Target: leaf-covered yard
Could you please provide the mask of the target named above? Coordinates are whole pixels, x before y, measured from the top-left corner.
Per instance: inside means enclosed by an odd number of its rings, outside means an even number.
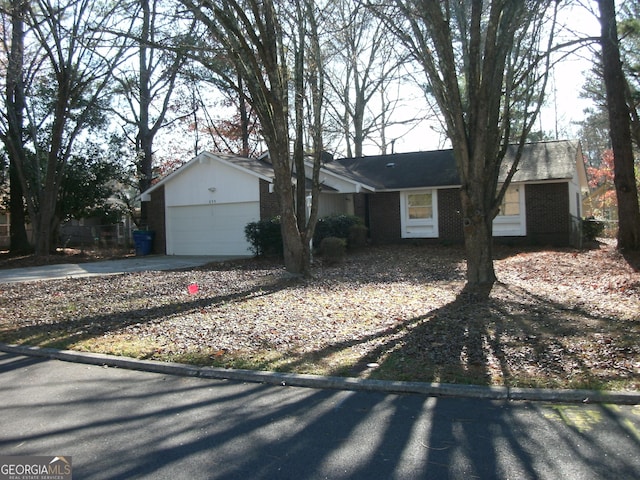
[[[311,282],[289,277],[276,261],[250,260],[211,265],[192,271],[138,273],[106,277],[0,285],[0,341],[220,366],[390,379],[503,385],[640,390],[640,276],[610,244],[587,250],[520,250],[498,247],[496,269],[500,282],[493,290],[490,300],[480,305],[455,299],[464,282],[463,249],[453,247],[413,246],[370,248],[349,255],[344,263],[329,267],[315,266],[315,277]]]

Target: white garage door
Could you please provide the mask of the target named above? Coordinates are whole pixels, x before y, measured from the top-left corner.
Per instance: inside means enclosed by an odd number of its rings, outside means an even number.
[[[174,255],[250,255],[249,244],[245,239],[244,228],[248,223],[259,220],[259,202],[246,202],[240,203],[169,207],[167,211],[167,254]]]

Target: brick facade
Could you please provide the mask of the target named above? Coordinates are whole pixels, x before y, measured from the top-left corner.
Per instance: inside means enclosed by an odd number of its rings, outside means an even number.
[[[368,209],[367,194],[362,193],[358,193],[353,195],[354,215],[366,220],[368,217]]]
[[[438,221],[439,239],[444,242],[451,243],[464,243],[464,236],[461,211],[460,188],[450,188],[448,189],[441,189],[437,191],[438,203]]]
[[[458,188],[438,189],[438,221],[439,237],[432,239],[403,239],[401,235],[400,192],[383,192],[372,194],[354,194],[354,213],[364,219],[369,231],[370,240],[374,244],[391,244],[406,241],[414,242],[418,241],[443,243],[464,243],[464,238],[461,215],[461,202]],[[527,184],[525,188],[526,222],[527,237],[494,237],[497,242],[511,242],[520,244],[566,246],[571,242],[571,220],[569,210],[569,187],[567,183],[547,183],[545,184]],[[155,232],[155,236],[152,252],[158,254],[165,254],[166,250],[164,185],[152,192],[149,208],[149,228]],[[268,219],[280,214],[276,195],[269,192],[269,182],[260,179],[260,219]]]
[[[260,178],[259,183],[260,209],[260,220],[267,220],[279,215],[280,211],[276,194],[269,192],[270,183]]]
[[[399,192],[382,192],[374,194],[367,194],[368,210],[369,210],[368,221],[369,234],[372,243],[379,244],[398,243],[401,239],[400,208],[400,196]]]
[[[409,241],[439,242],[459,244],[464,242],[464,234],[462,225],[460,192],[458,188],[438,189],[438,223],[439,235],[437,239],[401,239],[400,192],[385,192],[373,194],[361,194],[356,197],[355,214],[366,219],[372,244],[388,244]],[[571,241],[571,221],[569,211],[569,188],[567,183],[549,183],[545,184],[527,184],[525,188],[526,222],[526,237],[494,237],[496,242],[536,245],[569,246]]]
[[[571,222],[569,204],[569,185],[565,183],[549,183],[547,184],[527,184],[525,188],[525,194],[527,233],[527,243],[537,245],[569,246],[571,237]]]

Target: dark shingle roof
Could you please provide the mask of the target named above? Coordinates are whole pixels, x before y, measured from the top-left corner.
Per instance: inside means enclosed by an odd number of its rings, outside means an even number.
[[[253,171],[253,172],[266,177],[273,177],[274,175],[273,166],[268,162],[262,159],[249,158],[230,154],[214,153],[213,155],[234,164],[239,167]]]
[[[390,190],[431,186],[458,185],[459,181],[454,159],[451,150],[440,150],[442,151],[419,152],[340,159],[325,165],[326,169],[379,190]]]
[[[513,180],[521,182],[530,181],[570,179],[575,173],[577,157],[580,148],[578,141],[561,140],[563,141],[554,141],[525,144],[521,160]],[[506,162],[501,173],[502,179],[506,174],[506,167],[510,165],[516,151],[516,146],[510,146],[506,158]]]
[[[453,155],[453,150],[443,150],[350,158],[341,159],[325,164],[325,168],[330,171],[379,190],[393,190],[427,187],[458,186],[460,182]],[[525,145],[519,168],[512,181],[519,182],[564,179],[572,178],[575,170],[578,143],[571,141],[555,141],[534,143]],[[510,166],[515,155],[516,147],[512,145],[507,152],[501,177],[506,176],[506,168]]]

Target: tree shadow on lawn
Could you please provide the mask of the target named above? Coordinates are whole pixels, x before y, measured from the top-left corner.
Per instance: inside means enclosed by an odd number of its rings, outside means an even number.
[[[289,350],[273,347],[277,362],[268,359],[262,364],[252,360],[247,362],[247,367],[316,373],[319,364],[323,373],[394,380],[460,383],[583,388],[601,388],[618,379],[640,386],[640,375],[634,365],[640,363],[640,325],[590,312],[588,305],[578,307],[552,301],[521,288],[497,283],[489,300],[472,304],[464,295],[443,306],[397,323],[391,327],[368,335],[360,335],[311,350],[300,345]],[[165,318],[226,303],[239,303],[301,285],[298,279],[280,278],[229,294],[192,298],[158,306],[137,308],[115,313],[93,314],[70,318],[52,324],[22,325],[13,332],[2,332],[1,341],[57,348],[67,348],[140,323],[152,324]],[[354,281],[347,273],[358,267],[357,283],[382,283],[404,281],[426,284],[424,264],[414,264],[407,270],[395,260],[401,256],[394,250],[389,253],[385,264],[396,268],[369,269],[368,262],[351,263],[325,272],[320,279],[331,282]],[[459,250],[449,249],[450,258],[440,262],[430,275],[448,281],[460,279],[458,264]],[[155,343],[148,339],[149,345],[138,350],[137,358],[151,358],[157,353]],[[200,363],[210,361],[206,352],[202,358],[184,356],[185,360]],[[412,247],[410,251],[422,254],[424,249]],[[218,269],[236,269],[232,264]]]
[[[62,349],[70,348],[84,341],[100,337],[111,332],[122,330],[129,326],[144,323],[152,323],[170,316],[195,310],[200,310],[213,306],[227,303],[242,302],[251,298],[267,296],[290,286],[293,280],[279,279],[273,282],[254,286],[243,291],[217,296],[195,297],[191,300],[151,307],[131,309],[125,311],[75,317],[70,316],[54,323],[41,323],[24,325],[12,330],[0,331],[0,341],[7,343],[16,343],[26,345]],[[139,355],[138,358],[150,358],[154,352],[148,352],[148,355]]]
[[[295,370],[305,365],[327,363],[340,352],[352,349],[367,350],[358,362],[340,365],[331,370],[332,375],[366,377],[376,379],[526,387],[606,389],[621,382],[636,388],[640,387],[640,373],[634,367],[640,360],[640,324],[595,314],[582,307],[574,307],[551,301],[516,287],[500,284],[495,287],[500,293],[481,303],[471,302],[463,296],[441,307],[375,334],[333,344],[292,357],[282,365],[281,370]]]

